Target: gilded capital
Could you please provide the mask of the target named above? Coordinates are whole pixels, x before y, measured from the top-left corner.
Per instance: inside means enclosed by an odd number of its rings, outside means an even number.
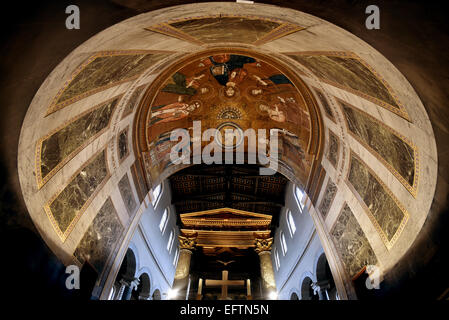
[[[260,253],[266,251],[270,251],[273,241],[273,237],[269,238],[256,238],[255,241],[255,249],[256,253]]]
[[[178,236],[179,240],[180,249],[183,249],[194,250],[196,245],[196,236],[192,237],[185,237],[180,235]]]

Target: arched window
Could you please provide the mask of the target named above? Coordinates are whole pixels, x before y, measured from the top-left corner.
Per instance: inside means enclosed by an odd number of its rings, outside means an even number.
[[[173,261],[173,265],[176,266],[179,255],[179,249],[177,249],[175,254],[174,257]]]
[[[163,234],[167,225],[168,221],[168,210],[167,207],[164,211],[159,224],[159,228],[162,234]]]
[[[276,269],[277,272],[279,270],[280,266],[279,252],[278,251],[276,247],[274,250],[275,263]]]
[[[281,241],[281,245],[284,257],[286,255],[288,247],[287,249],[287,247],[286,238],[285,240],[285,235],[282,231],[280,235]]]
[[[167,250],[168,250],[170,254],[173,246],[174,240],[175,237],[174,236],[174,231],[173,229],[170,233],[169,239],[167,243]]]
[[[302,203],[304,195],[303,189],[302,191],[297,185],[295,188],[295,197],[297,201],[299,207],[300,207],[302,213],[303,207],[303,203]]]
[[[160,198],[162,191],[162,184],[158,184],[153,191],[153,200],[152,202],[154,208],[156,206],[158,201]]]
[[[291,210],[288,210],[287,215],[287,222],[291,236],[292,238],[296,231],[296,226],[292,215]]]

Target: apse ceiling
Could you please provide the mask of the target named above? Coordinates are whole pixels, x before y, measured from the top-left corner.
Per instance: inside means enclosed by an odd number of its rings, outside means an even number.
[[[175,129],[184,129],[192,138],[195,134],[193,121],[200,121],[203,135],[205,129],[214,128],[222,133],[213,139],[201,141],[202,149],[215,139],[225,148],[236,148],[242,144],[246,153],[250,152],[251,141],[242,137],[247,130],[263,130],[269,141],[274,134],[279,138],[278,159],[285,166],[292,176],[296,176],[302,185],[307,185],[319,135],[317,119],[313,116],[316,112],[312,94],[297,76],[281,65],[268,57],[247,50],[216,49],[186,58],[159,77],[149,89],[141,108],[140,125],[145,126],[146,130],[140,133],[146,135],[145,152],[148,156],[146,166],[153,180],[157,180],[162,173],[174,164],[170,157],[171,149],[179,142],[169,137]],[[224,130],[229,128],[238,131],[240,136],[234,141],[224,141]]]

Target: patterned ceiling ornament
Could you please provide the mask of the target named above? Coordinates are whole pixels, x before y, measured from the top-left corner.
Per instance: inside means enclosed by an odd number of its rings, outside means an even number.
[[[241,111],[237,108],[233,107],[226,107],[222,109],[217,116],[217,119],[228,120],[238,120],[242,119],[242,115]]]
[[[266,251],[270,251],[273,243],[273,237],[269,238],[265,238],[267,239],[261,238],[256,238],[255,241],[255,251],[256,253],[260,253]]]

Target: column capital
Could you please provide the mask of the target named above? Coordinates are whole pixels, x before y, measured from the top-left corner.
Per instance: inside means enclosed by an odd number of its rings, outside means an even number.
[[[185,236],[179,235],[178,237],[179,241],[179,245],[180,249],[194,250],[196,246],[196,241],[197,235],[189,236]]]
[[[273,237],[269,238],[255,238],[255,252],[259,254],[263,252],[271,251],[271,249],[273,242]]]

